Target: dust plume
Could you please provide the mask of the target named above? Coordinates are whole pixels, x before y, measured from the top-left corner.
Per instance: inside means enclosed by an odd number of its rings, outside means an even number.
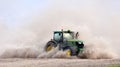
[[[35,33],[34,31],[34,34],[26,36],[27,38],[24,38],[25,36],[23,33],[24,36],[20,36],[20,41],[18,36],[18,40],[16,39],[17,40],[13,40],[15,41],[14,44],[13,44],[10,46],[6,48],[5,49],[3,53],[1,54],[0,58],[73,58],[71,57],[67,57],[66,55],[66,51],[61,51],[63,50],[59,51],[58,48],[58,47],[53,50],[49,52],[45,52],[44,50],[45,44],[46,46],[47,41],[51,40],[49,39],[48,40],[46,39],[48,37],[43,36],[38,36],[37,34],[34,40],[34,37],[31,36],[36,34]],[[74,28],[70,27],[75,31],[79,31],[79,32],[79,36],[80,34],[79,39],[84,41],[85,46],[84,50],[82,54],[78,54],[80,55],[77,57],[73,57],[75,58],[79,58],[94,59],[110,59],[117,58],[117,56],[114,52],[114,51],[109,50],[110,47],[107,47],[111,44],[105,43],[107,42],[98,37],[94,37],[89,31],[90,30],[86,30],[89,29],[85,27],[87,26],[80,26],[81,29],[75,25],[72,27],[76,27]],[[40,33],[39,31],[39,34],[43,34],[45,32]],[[30,34],[30,32],[27,32],[27,34]],[[33,38],[32,39],[33,40],[29,39],[29,38]],[[80,31],[78,30],[82,30]],[[47,32],[49,32],[48,30]],[[44,39],[43,37],[44,37],[45,37]],[[43,39],[42,41],[42,37]],[[39,37],[41,38],[38,38]],[[52,37],[49,37],[50,38]],[[22,38],[24,39],[21,39]]]
[[[109,18],[103,17],[106,13],[105,10],[99,9],[97,8],[104,8],[104,6],[99,6],[102,4],[100,4],[96,1],[89,4],[84,5],[84,8],[79,6],[78,7],[79,3],[78,4],[76,0],[75,2],[69,1],[68,5],[66,5],[68,2],[66,1],[60,0],[62,1],[55,1],[53,0],[52,2],[50,1],[51,4],[46,8],[42,11],[41,11],[42,13],[34,13],[34,15],[28,18],[24,23],[20,22],[24,25],[20,27],[13,31],[8,31],[4,37],[5,37],[5,39],[4,43],[1,43],[0,41],[1,46],[3,46],[4,47],[0,48],[0,52],[2,49],[1,55],[0,53],[0,58],[67,58],[65,54],[65,51],[59,51],[57,47],[53,50],[49,52],[45,52],[44,49],[44,47],[48,41],[52,38],[53,38],[53,31],[58,30],[65,29],[63,30],[68,30],[68,29],[72,30],[76,32],[78,31],[80,36],[79,35],[79,39],[84,41],[85,46],[84,50],[82,54],[79,54],[78,58],[97,59],[107,59],[118,58],[117,54],[116,54],[115,50],[112,49],[113,45],[109,40],[107,42],[107,37],[110,37],[110,39],[112,39],[108,34],[106,31],[112,32],[108,30],[107,31],[106,27],[111,28],[111,26],[103,26],[108,24],[110,23],[106,20],[109,20]],[[75,4],[72,6],[70,6],[70,4]],[[7,34],[7,39],[6,37]],[[112,41],[114,41],[113,39]],[[97,3],[99,4],[96,4]],[[93,4],[95,5],[92,5]]]

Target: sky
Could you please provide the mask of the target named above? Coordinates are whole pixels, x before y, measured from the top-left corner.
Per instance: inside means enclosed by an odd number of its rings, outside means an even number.
[[[30,15],[38,11],[42,10],[46,7],[48,7],[48,5],[54,3],[54,2],[58,2],[60,1],[56,1],[52,0],[51,1],[45,0],[0,0],[0,19],[8,24],[8,26],[13,26],[18,24],[22,22],[19,21],[22,20],[27,17],[32,16]],[[85,6],[89,7],[87,6],[95,6],[95,4],[101,4],[103,10],[104,9],[109,10],[109,12],[107,11],[108,14],[112,12],[112,13],[116,13],[120,11],[120,0],[83,0],[85,1],[81,0],[78,0],[78,2],[75,1],[75,2],[71,0],[69,0],[71,1],[65,0],[66,3],[68,1],[68,4],[64,3],[67,5],[73,5],[73,4],[76,5],[80,6],[84,8]],[[62,4],[64,4],[63,1],[59,3]],[[70,2],[74,2],[72,4]],[[98,2],[100,3],[97,3]]]
[[[103,22],[107,21],[106,23],[102,23],[105,25],[112,21],[113,20],[109,20],[109,21],[107,20],[111,18],[109,17],[119,17],[120,15],[120,0],[0,0],[0,21],[6,24],[7,24],[8,28],[15,28],[20,25],[24,23],[24,21],[28,20],[30,17],[38,13],[38,14],[42,14],[42,10],[43,11],[45,10],[43,9],[50,8],[50,5],[54,4],[54,6],[59,4],[61,7],[62,5],[67,7],[71,9],[72,8],[76,8],[76,7],[80,9],[85,11],[86,13],[87,11],[91,12],[91,16],[93,14],[95,14],[95,16],[100,17],[99,22]],[[99,23],[95,22],[94,26],[95,24],[97,27],[97,23],[99,26]],[[119,21],[115,21],[116,23]],[[120,19],[118,18],[119,19],[114,19],[116,20]],[[114,23],[109,24],[111,25]],[[56,6],[55,8],[57,8]],[[118,23],[117,25],[119,25]],[[114,26],[116,26],[115,24]],[[106,18],[103,18],[104,17]]]
[[[0,0],[0,19],[10,27],[13,27],[20,24],[21,20],[26,19],[24,18],[29,17],[34,11],[34,13],[40,9],[42,10],[47,4],[47,1],[41,0]]]

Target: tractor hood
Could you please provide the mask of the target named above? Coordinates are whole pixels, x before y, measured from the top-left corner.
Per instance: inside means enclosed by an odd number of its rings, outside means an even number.
[[[80,49],[84,47],[83,41],[76,39],[71,39],[73,40],[68,40],[67,43],[68,44],[73,46],[78,45],[76,46],[80,48]]]
[[[81,40],[76,39],[73,39],[69,40],[66,41],[70,42],[84,42]]]

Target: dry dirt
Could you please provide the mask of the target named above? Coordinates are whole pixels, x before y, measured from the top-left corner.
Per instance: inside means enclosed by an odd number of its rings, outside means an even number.
[[[0,59],[0,67],[120,67],[120,59],[98,59],[100,60],[96,59],[98,60],[92,59],[23,59],[15,58],[12,58],[8,59]]]

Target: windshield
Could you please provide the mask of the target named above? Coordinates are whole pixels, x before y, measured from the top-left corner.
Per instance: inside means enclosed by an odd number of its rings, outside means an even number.
[[[69,33],[65,33],[63,34],[64,38],[64,39],[69,40],[69,39],[73,39],[72,35]]]

